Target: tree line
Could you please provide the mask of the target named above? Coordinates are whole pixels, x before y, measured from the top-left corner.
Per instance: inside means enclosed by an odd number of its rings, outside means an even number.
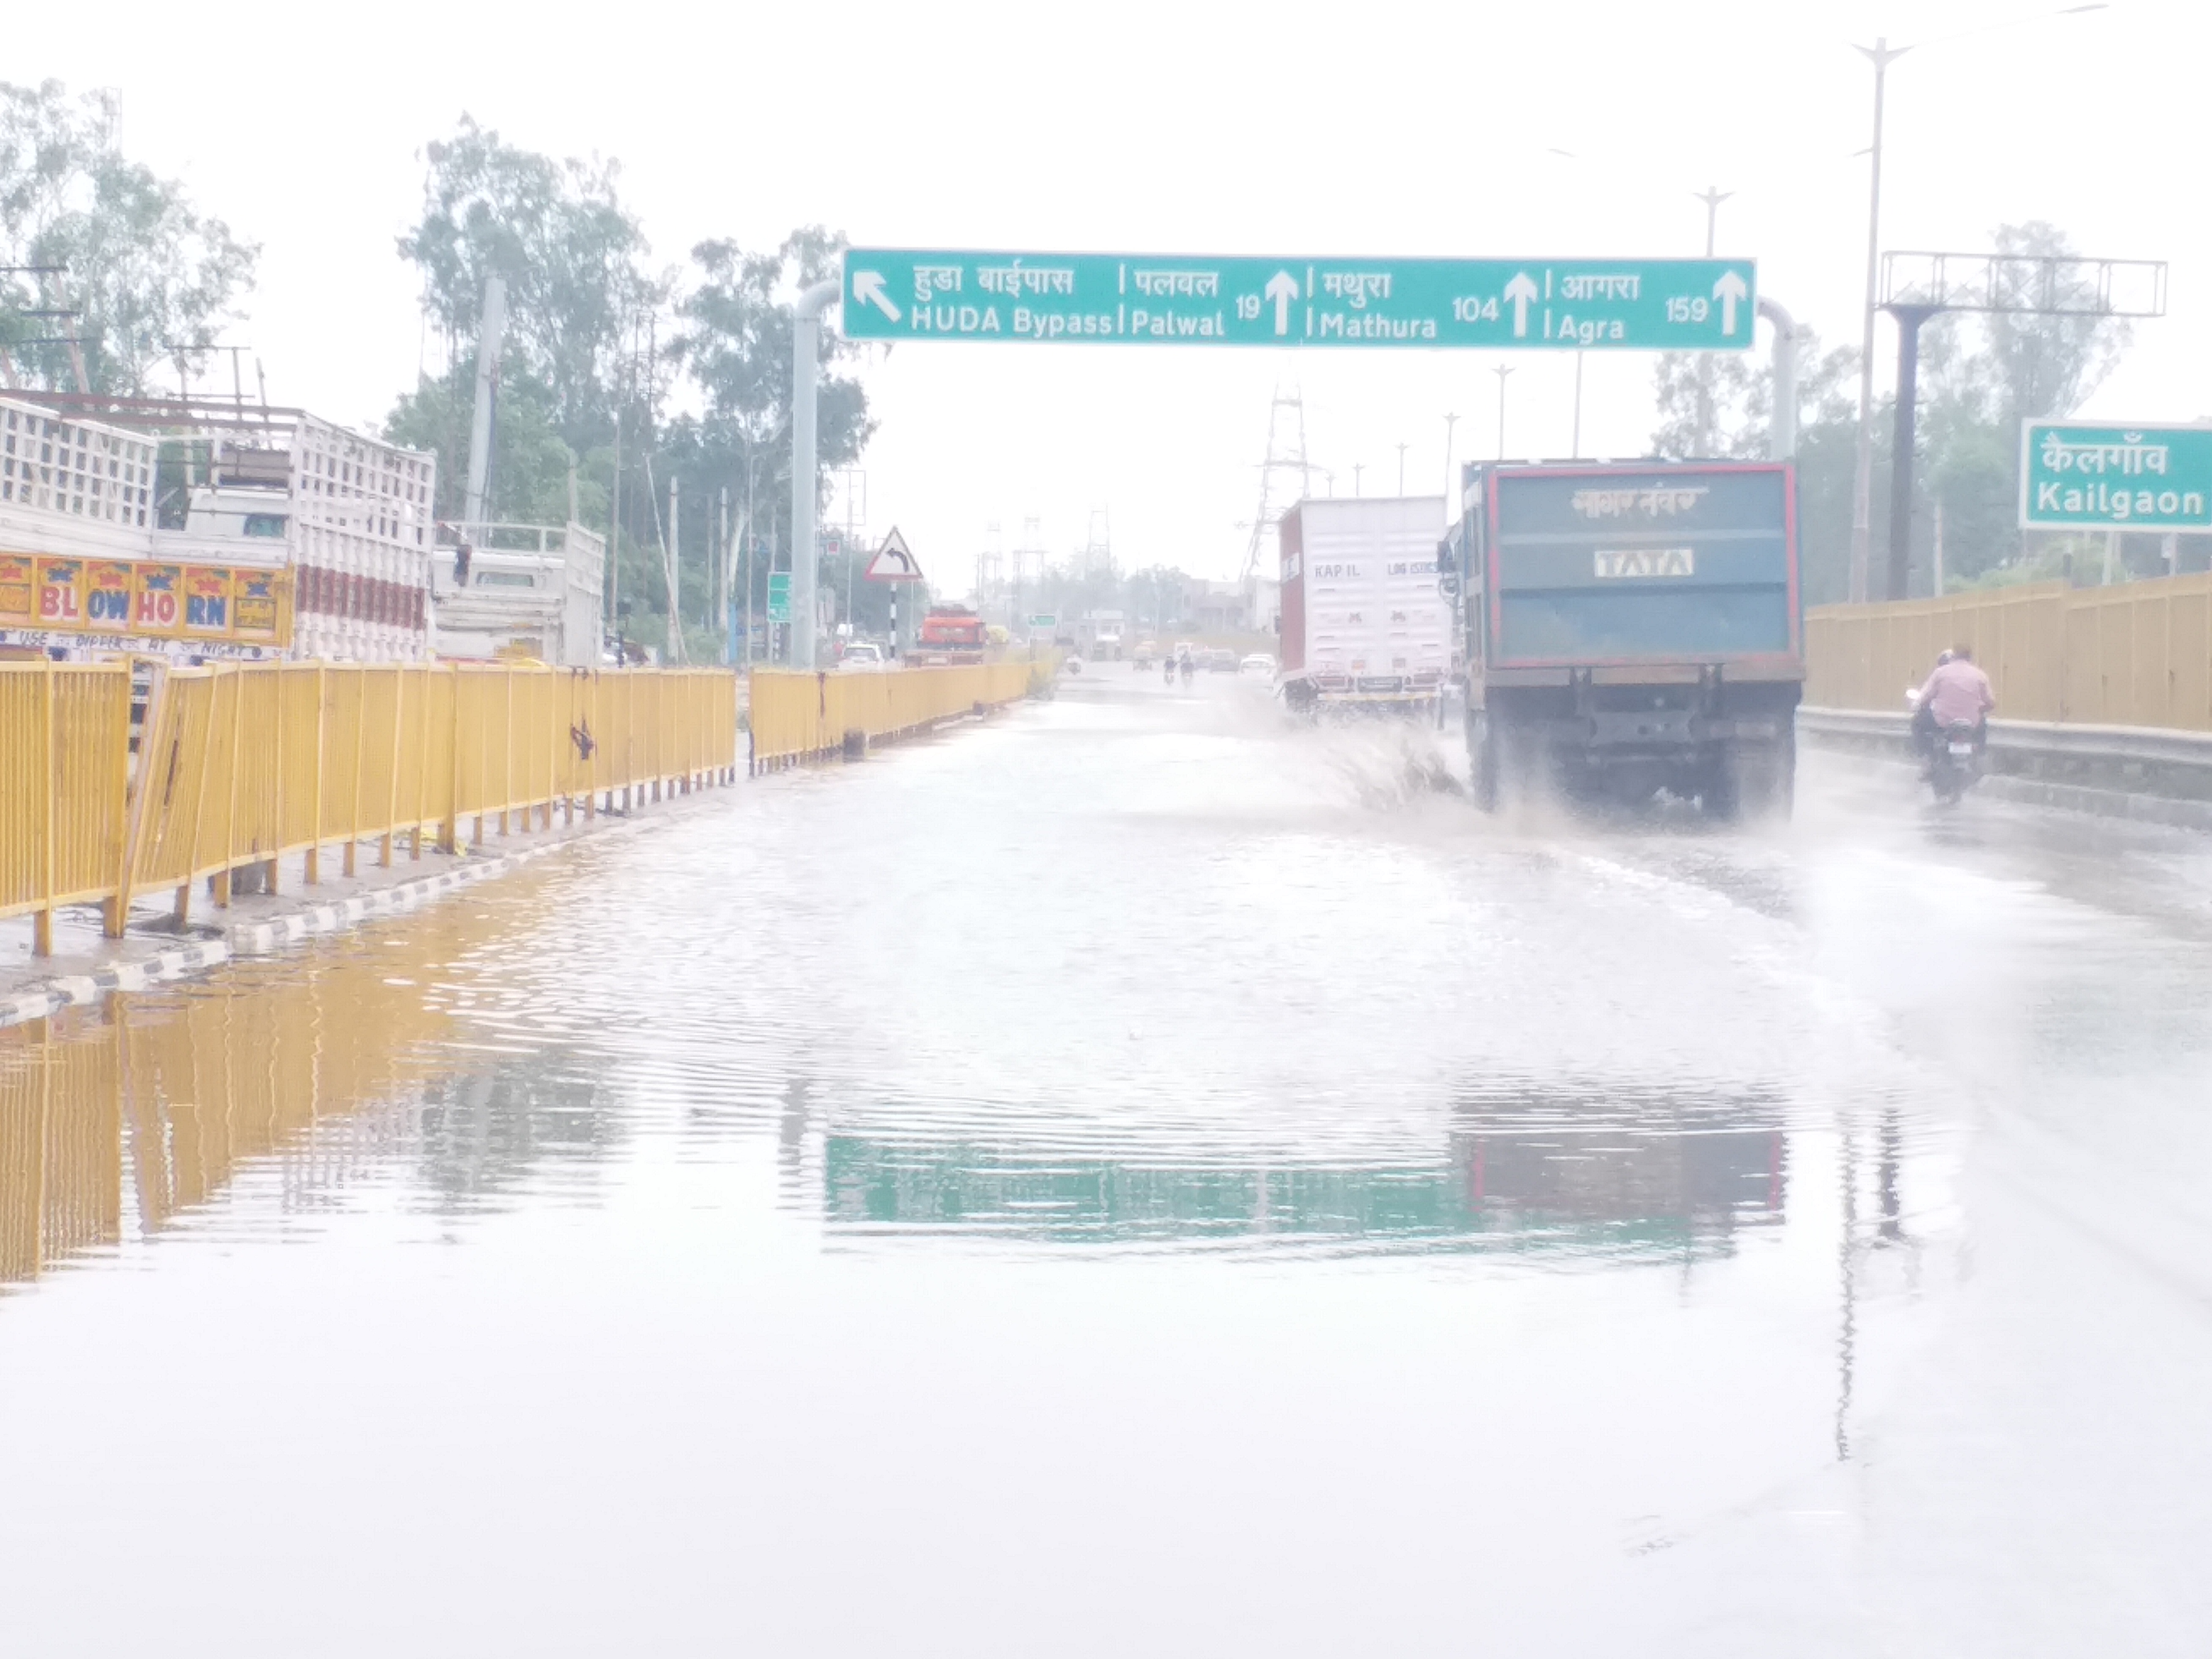
[[[118,144],[119,100],[106,89],[72,98],[58,80],[30,86],[0,82],[0,347],[17,379],[33,387],[76,388],[122,396],[143,396],[158,370],[206,378],[214,371],[214,337],[252,288],[260,248],[235,236],[225,222],[194,210],[181,186],[124,155]]]
[[[556,158],[518,148],[464,114],[451,134],[425,146],[423,206],[395,250],[419,276],[422,309],[441,346],[439,366],[395,397],[381,435],[439,458],[438,516],[460,518],[485,280],[501,277],[507,296],[489,508],[495,520],[558,524],[570,514],[599,529],[619,500],[610,573],[629,637],[659,643],[673,606],[691,656],[712,659],[720,639],[714,575],[724,549],[739,547],[755,614],[764,609],[769,568],[788,568],[792,294],[836,270],[843,239],[818,226],[799,227],[772,249],[709,238],[678,262],[659,265],[612,160]],[[0,82],[0,354],[22,384],[143,397],[168,376],[197,391],[228,392],[240,363],[222,362],[220,335],[252,293],[260,250],[119,149],[117,98]],[[1913,547],[1914,592],[1929,591],[1940,533],[1947,587],[2089,574],[2100,553],[2086,538],[2024,533],[2016,526],[2021,421],[2072,413],[2112,370],[2130,340],[2125,322],[2095,317],[1942,315],[1923,327]],[[1848,595],[1859,354],[1804,333],[1798,374],[1800,520],[1808,604]],[[1656,363],[1656,454],[1741,457],[1764,454],[1773,384],[1763,356],[1664,354]],[[825,329],[821,343],[817,483],[857,461],[874,428],[854,344]],[[1053,605],[1177,617],[1194,585],[1181,571],[1155,570],[1098,582],[1057,577]],[[862,628],[887,627],[888,589],[854,580],[866,549],[822,555],[823,591],[852,597]],[[1887,398],[1875,410],[1873,532],[1877,570],[1887,534],[1893,412]],[[1997,228],[1999,254],[2069,256],[2063,232],[2037,222]],[[2131,574],[2160,568],[2157,537],[2123,538]],[[682,506],[670,525],[670,484]]]
[[[685,264],[656,267],[640,221],[621,198],[619,165],[605,160],[556,159],[517,148],[465,115],[453,136],[427,145],[424,208],[396,250],[420,275],[424,314],[441,334],[444,366],[396,400],[383,435],[439,455],[440,517],[459,519],[486,279],[501,277],[507,298],[488,508],[495,519],[542,524],[567,519],[573,469],[579,520],[596,528],[618,512],[610,573],[626,635],[659,643],[672,604],[693,659],[714,659],[721,636],[716,573],[731,549],[760,615],[771,562],[789,568],[789,431],[793,328],[789,294],[836,271],[842,240],[817,226],[797,228],[773,250],[750,252],[729,239],[699,242]],[[860,349],[823,331],[817,397],[817,458],[822,475],[855,462],[872,430],[864,386],[847,365]],[[824,590],[843,594],[852,550],[842,550],[820,572]],[[854,584],[853,597],[874,610],[888,603],[875,585]]]
[[[843,240],[819,227],[801,227],[769,250],[710,238],[678,263],[659,264],[611,160],[555,158],[517,147],[465,114],[451,134],[425,146],[422,210],[395,248],[419,277],[422,310],[441,347],[438,367],[396,395],[380,435],[438,457],[437,517],[461,518],[484,284],[496,275],[507,293],[488,510],[494,520],[558,525],[571,513],[599,530],[620,500],[609,569],[628,636],[659,644],[672,605],[693,659],[714,659],[722,635],[714,575],[726,548],[737,546],[760,615],[771,562],[788,568],[792,293],[836,270]],[[32,87],[0,82],[0,350],[21,385],[139,398],[168,384],[227,394],[237,363],[223,362],[221,335],[252,294],[259,251],[118,148],[117,97],[106,91],[76,96],[50,80]],[[817,398],[817,459],[823,477],[856,461],[873,429],[852,344],[823,330]],[[862,627],[887,626],[885,589],[851,580],[862,550],[845,548],[823,560],[823,591],[853,595]],[[672,528],[667,495],[672,482],[680,505]]]

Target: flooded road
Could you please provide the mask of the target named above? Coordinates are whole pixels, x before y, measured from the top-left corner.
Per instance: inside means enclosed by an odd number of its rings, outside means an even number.
[[[2212,1609],[2212,842],[1980,800],[1932,817],[1899,775],[1813,755],[1794,824],[1733,833],[1686,821],[1491,823],[1420,780],[1433,745],[1417,732],[1293,729],[1242,682],[1174,690],[1109,667],[1004,719],[845,766],[762,779],[417,915],[0,1042],[0,1652],[258,1654],[2198,1654]]]

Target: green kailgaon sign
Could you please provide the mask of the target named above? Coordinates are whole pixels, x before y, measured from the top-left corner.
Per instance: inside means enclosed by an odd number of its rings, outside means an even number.
[[[2021,523],[2023,528],[2212,532],[2212,426],[2135,424],[2103,426],[2033,420],[2023,422]]]

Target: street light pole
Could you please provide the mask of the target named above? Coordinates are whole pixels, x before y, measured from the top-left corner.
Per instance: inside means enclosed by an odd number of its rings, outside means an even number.
[[[1720,191],[1717,186],[1709,186],[1705,191],[1692,192],[1692,198],[1702,201],[1706,204],[1708,219],[1705,254],[1708,258],[1714,257],[1717,245],[1717,216],[1719,204],[1732,197],[1733,192]]]
[[[1850,576],[1850,598],[1855,603],[1867,600],[1870,551],[1873,454],[1873,359],[1876,309],[1882,131],[1887,65],[1911,48],[1889,48],[1883,36],[1871,47],[1856,47],[1875,67],[1875,93],[1869,184],[1869,216],[1863,325],[1860,400],[1856,447],[1853,516]]]
[[[817,559],[816,547],[817,480],[817,398],[820,313],[842,294],[842,278],[815,283],[799,296],[793,312],[793,377],[792,406],[792,667],[808,672],[816,668]]]
[[[1717,441],[1712,354],[1700,353],[1698,376],[1698,453],[1709,456],[1714,453]],[[1734,193],[1719,191],[1717,185],[1709,185],[1705,191],[1691,194],[1705,204],[1707,218],[1705,255],[1709,259],[1714,257],[1717,245],[1717,208]]]
[[[1405,494],[1405,457],[1410,444],[1401,441],[1395,445],[1399,453],[1398,496],[1402,499]]]
[[[1447,524],[1455,517],[1454,508],[1456,494],[1453,482],[1453,431],[1459,416],[1448,412],[1444,416],[1446,433],[1444,481],[1445,513]]]
[[[1584,352],[1578,349],[1575,355],[1575,373],[1571,450],[1571,459],[1580,459],[1580,429],[1582,416],[1583,368]]]
[[[1757,314],[1768,319],[1774,330],[1772,368],[1772,392],[1769,446],[1770,459],[1778,460],[1793,459],[1796,446],[1797,395],[1796,386],[1797,328],[1790,313],[1778,302],[1762,294],[1757,303]]]
[[[1501,463],[1505,458],[1506,381],[1513,369],[1510,365],[1496,365],[1493,371],[1498,378],[1498,459]]]

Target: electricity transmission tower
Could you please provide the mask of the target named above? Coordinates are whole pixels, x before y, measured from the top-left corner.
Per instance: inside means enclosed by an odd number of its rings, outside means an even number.
[[[1279,567],[1278,521],[1285,507],[1310,494],[1310,465],[1308,462],[1302,392],[1295,386],[1286,392],[1279,384],[1271,401],[1266,459],[1261,465],[1258,508],[1253,521],[1242,580],[1248,620],[1257,614],[1258,589],[1263,551],[1271,557],[1270,568]]]

